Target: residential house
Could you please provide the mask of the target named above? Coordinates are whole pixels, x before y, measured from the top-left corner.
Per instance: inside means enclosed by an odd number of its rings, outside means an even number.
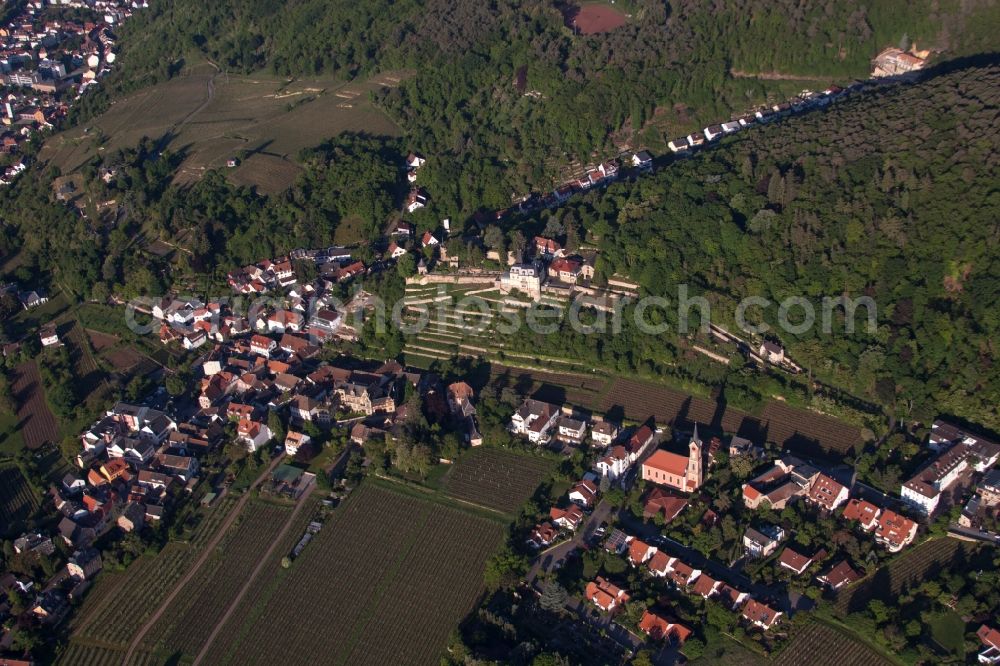
[[[260,356],[269,357],[272,352],[274,352],[277,347],[277,342],[271,338],[263,335],[255,334],[250,338],[250,350],[251,352]]]
[[[706,574],[702,574],[691,587],[691,592],[700,596],[706,600],[717,594],[722,583],[714,579]]]
[[[582,443],[586,434],[586,421],[564,417],[558,418],[557,436],[561,441],[572,444],[578,445]]]
[[[687,505],[687,499],[658,487],[654,487],[649,490],[643,499],[643,515],[645,519],[652,519],[658,516],[662,516],[664,524],[670,523]]]
[[[756,559],[761,559],[766,558],[773,554],[784,538],[784,532],[780,527],[774,526],[766,526],[759,530],[751,527],[747,528],[743,536],[743,540],[744,550],[747,556]]]
[[[135,502],[129,502],[124,508],[116,521],[119,528],[126,533],[141,530],[145,523],[145,510],[143,506]]]
[[[39,332],[39,336],[42,346],[45,347],[55,346],[60,344],[60,340],[56,328],[55,324],[48,324],[40,328]]]
[[[723,130],[721,125],[711,125],[703,129],[703,133],[706,140],[713,141],[723,135]]]
[[[548,258],[552,258],[562,256],[563,252],[562,246],[556,241],[542,236],[536,236],[534,239],[536,254],[541,257]]]
[[[778,561],[778,565],[793,572],[797,575],[801,575],[813,562],[813,558],[805,556],[795,551],[789,547],[786,547],[779,556]]]
[[[672,139],[668,144],[669,149],[674,153],[685,151],[689,149],[689,144],[686,137],[679,137],[681,138]]]
[[[272,433],[267,425],[250,419],[241,419],[237,425],[237,440],[245,444],[250,452],[254,452],[269,441],[272,437]]]
[[[528,539],[528,544],[537,549],[543,548],[552,544],[559,535],[559,530],[549,522],[545,522],[535,526]]]
[[[298,395],[293,397],[289,404],[289,410],[292,417],[305,422],[328,423],[330,419],[329,409],[321,402],[307,395]]]
[[[658,550],[648,561],[647,566],[651,574],[658,577],[665,577],[671,569],[672,565],[676,558],[672,558],[664,552]]]
[[[550,508],[550,518],[552,522],[562,528],[574,531],[578,528],[584,518],[583,513],[579,506],[572,504],[565,509],[554,507]]]
[[[641,631],[655,641],[665,641],[670,644],[680,646],[690,637],[693,632],[685,626],[668,620],[662,616],[646,609],[638,625]]]
[[[568,497],[570,501],[584,508],[590,508],[594,506],[596,502],[598,493],[598,486],[589,480],[585,479],[576,483],[569,492]]]
[[[186,483],[196,476],[199,471],[199,464],[197,459],[191,456],[184,456],[161,453],[156,455],[156,461],[158,469],[163,473],[168,474]]]
[[[585,592],[585,597],[601,610],[605,612],[611,612],[629,600],[629,596],[625,591],[611,583],[602,577],[598,576],[595,580],[587,584]]]
[[[593,426],[591,430],[591,438],[594,443],[601,446],[610,446],[617,438],[619,433],[619,429],[615,424],[605,421],[598,421]]]
[[[284,447],[286,455],[295,456],[301,447],[306,445],[312,440],[307,434],[289,430],[284,441]]]
[[[776,343],[768,340],[762,342],[757,351],[759,356],[771,364],[779,364],[784,362],[785,358],[784,351],[782,347]]]
[[[900,493],[903,499],[926,515],[932,514],[937,508],[943,492],[949,488],[970,468],[978,472],[984,472],[994,466],[1000,456],[1000,445],[981,437],[967,433],[956,426],[942,421],[937,421],[933,424],[928,446],[942,452],[913,477],[902,485]]]
[[[411,190],[406,203],[406,208],[407,212],[412,213],[421,208],[425,207],[428,201],[428,198],[425,192],[418,188]]]
[[[532,264],[515,264],[506,272],[501,275],[498,287],[502,293],[506,294],[512,291],[517,291],[525,294],[534,300],[541,300],[541,286],[545,279],[546,273],[545,268],[540,265]]]
[[[978,486],[978,493],[982,507],[991,508],[1000,506],[1000,469],[991,469],[986,474]]]
[[[841,516],[846,520],[858,521],[859,524],[864,531],[869,531],[875,527],[881,511],[877,506],[866,501],[854,498],[848,501]]]
[[[95,548],[86,548],[81,550],[76,551],[69,559],[66,566],[68,575],[72,578],[80,580],[86,580],[91,578],[102,569],[102,563],[100,551]]]
[[[843,485],[824,474],[820,473],[813,482],[806,497],[807,501],[811,502],[826,511],[832,511],[848,500],[848,489]]]
[[[983,623],[977,631],[977,636],[981,642],[983,649],[977,654],[979,663],[984,664],[995,664],[1000,663],[1000,631],[989,626]]]
[[[511,429],[514,434],[525,436],[534,444],[543,444],[549,442],[549,432],[555,425],[560,413],[559,406],[531,399],[527,399],[511,417]]]
[[[653,165],[653,157],[648,151],[642,150],[633,154],[631,160],[631,164],[634,168],[643,169],[650,169]]]
[[[750,599],[744,608],[742,613],[742,617],[753,625],[758,627],[766,631],[772,628],[780,619],[782,613],[761,602]]]
[[[677,588],[683,590],[689,586],[694,584],[701,575],[701,571],[686,563],[672,557],[669,569],[666,574],[668,579],[672,581]]]
[[[640,566],[649,560],[658,552],[657,548],[646,543],[634,537],[629,537],[627,544],[628,559],[633,566]]]
[[[389,246],[386,252],[386,256],[392,259],[397,259],[403,255],[407,254],[407,250],[399,245],[394,241],[392,241]]]
[[[844,560],[832,566],[829,570],[816,577],[817,581],[833,590],[837,590],[842,587],[847,586],[861,579],[861,575],[854,570],[846,560]]]
[[[304,322],[303,316],[297,312],[287,310],[279,309],[269,316],[267,322],[268,331],[271,333],[285,333],[286,331],[297,332],[301,330]]]
[[[882,512],[877,521],[875,532],[876,542],[885,545],[890,552],[897,552],[907,545],[913,542],[917,531],[917,525],[914,521],[891,510],[887,509]]]
[[[576,259],[570,258],[558,258],[551,262],[548,268],[548,275],[562,282],[569,284],[576,284],[581,273],[582,267],[582,262]]]

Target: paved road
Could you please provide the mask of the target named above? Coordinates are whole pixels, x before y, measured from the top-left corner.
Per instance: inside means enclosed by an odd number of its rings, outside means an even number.
[[[602,499],[594,509],[592,513],[584,519],[583,523],[572,538],[540,553],[533,562],[525,579],[530,586],[540,573],[548,573],[560,567],[569,555],[591,537],[600,524],[606,520],[612,511],[612,506]]]
[[[122,663],[130,663],[133,655],[145,636],[160,618],[183,588],[197,573],[203,565],[215,551],[224,536],[236,520],[253,494],[253,490],[262,483],[283,460],[284,456],[277,456],[264,472],[253,482],[217,530],[216,534],[203,549],[202,553],[181,580],[177,582],[166,598],[141,628],[131,642]]]
[[[996,545],[1000,545],[1000,536],[989,532],[982,532],[978,529],[966,528],[957,524],[951,524],[948,531],[958,536]]]
[[[202,648],[194,661],[194,666],[200,664],[212,646],[216,637],[244,597],[252,584],[257,578],[277,547],[283,540],[289,530],[294,523],[297,516],[316,486],[315,481],[299,499],[297,504],[278,535],[273,540],[267,551],[262,554],[256,566],[245,582],[224,613],[217,622]]]
[[[714,579],[723,581],[742,591],[748,592],[757,599],[775,599],[785,613],[811,609],[814,605],[811,599],[793,591],[778,587],[755,583],[746,575],[720,561],[706,557],[700,552],[661,534],[658,527],[637,520],[624,510],[618,520],[625,531],[665,550],[673,556],[679,557],[687,563],[708,574]]]

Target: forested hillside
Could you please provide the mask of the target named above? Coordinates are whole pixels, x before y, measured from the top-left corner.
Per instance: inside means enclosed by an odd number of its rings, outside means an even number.
[[[604,250],[604,273],[618,272],[634,276],[648,292],[676,297],[676,286],[685,283],[712,298],[715,320],[730,326],[738,299],[757,294],[776,302],[789,296],[806,296],[819,312],[822,296],[870,296],[878,305],[878,331],[868,336],[861,309],[856,333],[848,335],[839,320],[832,335],[822,335],[817,326],[798,336],[776,331],[796,360],[820,377],[905,415],[926,418],[937,413],[949,413],[999,429],[1000,379],[997,339],[1000,332],[1000,96],[1000,67],[995,63],[939,75],[919,84],[894,86],[847,100],[826,112],[812,113],[738,136],[725,145],[670,166],[654,176],[595,192],[558,213],[567,224],[579,222]],[[775,323],[778,307],[750,309],[749,317]]]
[[[265,68],[287,76],[332,73],[348,78],[391,68],[413,68],[417,73],[380,100],[424,152],[441,157],[440,168],[428,168],[428,178],[457,183],[445,204],[462,211],[508,205],[510,194],[552,181],[560,164],[615,152],[613,133],[643,127],[659,108],[658,125],[667,133],[719,119],[796,83],[732,77],[730,71],[844,80],[868,75],[871,58],[883,47],[916,40],[921,48],[945,48],[948,56],[994,49],[998,43],[988,27],[1000,23],[997,3],[944,0],[813,3],[765,0],[711,3],[688,0],[628,0],[615,5],[631,15],[625,25],[605,34],[575,35],[565,25],[561,7],[550,0],[526,0],[485,3],[472,0],[366,0],[300,0],[281,3],[256,0],[152,0],[150,10],[141,12],[121,30],[122,68],[111,94],[165,79],[203,56],[232,72]],[[526,76],[518,87],[515,74],[523,67]],[[100,102],[96,96],[84,109],[94,110]]]

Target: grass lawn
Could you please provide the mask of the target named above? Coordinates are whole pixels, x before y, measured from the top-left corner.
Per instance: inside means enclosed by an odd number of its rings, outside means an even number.
[[[53,320],[66,311],[69,305],[61,292],[55,292],[48,302],[29,310],[23,310],[7,321],[7,332],[11,340],[18,340],[45,324]]]
[[[18,420],[15,413],[2,412],[0,415],[0,458],[5,457],[13,457],[25,446],[18,427]]]
[[[935,643],[945,650],[957,656],[964,656],[965,649],[964,638],[966,626],[962,619],[954,611],[945,611],[934,615],[930,620],[931,636]]]

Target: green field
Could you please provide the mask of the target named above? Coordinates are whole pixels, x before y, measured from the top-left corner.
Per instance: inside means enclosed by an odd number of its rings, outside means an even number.
[[[169,656],[184,655],[195,657],[263,554],[280,532],[292,511],[291,507],[252,501],[247,507],[238,524],[230,530],[212,558],[204,564],[196,575],[173,601],[159,621],[144,639],[148,647],[155,648],[155,653]]]
[[[483,588],[483,563],[503,540],[502,523],[416,495],[397,491],[379,483],[365,482],[339,507],[289,570],[256,582],[248,595],[254,603],[240,606],[205,657],[205,664],[390,664],[437,664],[450,634],[477,603]]]
[[[248,157],[236,168],[226,171],[234,183],[255,186],[263,192],[276,192],[289,187],[300,169],[295,162],[299,151],[346,131],[398,136],[401,129],[368,101],[368,92],[396,85],[408,73],[383,73],[367,81],[347,82],[331,78],[289,80],[263,73],[246,76],[220,74],[207,63],[190,68],[182,76],[143,90],[114,103],[109,110],[87,126],[75,128],[51,137],[40,155],[67,174],[97,155],[136,145],[143,137],[167,137],[166,149],[186,155],[176,176],[179,183],[195,182],[209,169],[225,168],[226,160],[244,152]]]
[[[555,465],[552,460],[489,447],[479,447],[466,452],[447,470],[441,484],[445,493],[455,498],[507,513],[514,513],[550,475]]]
[[[0,464],[0,534],[6,534],[22,530],[26,520],[30,518],[38,507],[38,498],[34,489],[17,466],[13,464]]]
[[[896,662],[859,639],[848,634],[845,630],[816,621],[811,621],[796,630],[790,643],[770,659],[772,666],[798,666],[802,664],[813,666],[893,666]],[[963,638],[960,632],[959,641]]]
[[[206,511],[187,542],[171,542],[156,555],[142,555],[118,576],[101,575],[79,609],[72,617],[72,640],[82,644],[125,649],[144,622],[172,590],[172,586],[183,576],[200,551],[211,538],[230,510],[235,500],[227,497]]]

